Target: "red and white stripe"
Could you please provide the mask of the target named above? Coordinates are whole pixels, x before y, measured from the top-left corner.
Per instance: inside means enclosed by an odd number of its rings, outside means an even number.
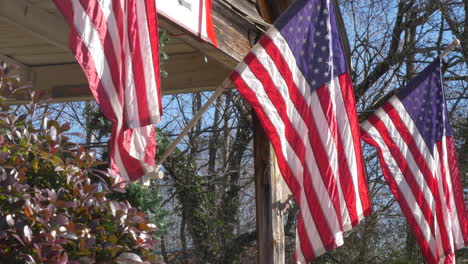
[[[118,173],[126,180],[135,180],[154,169],[156,148],[155,135],[153,124],[159,121],[162,112],[159,71],[159,41],[155,0],[53,0],[66,19],[71,29],[70,44],[73,53],[88,79],[90,89],[104,114],[113,124],[111,140],[111,169],[114,173]]]
[[[386,180],[400,205],[405,216],[414,233],[417,240],[428,263],[455,263],[455,250],[464,247],[467,243],[468,227],[462,189],[458,173],[454,142],[452,137],[444,137],[434,147],[434,155],[432,155],[412,119],[399,99],[394,96],[361,125],[364,140],[377,148],[382,169]]]
[[[297,230],[297,257],[299,262],[311,261],[323,253],[343,244],[343,232],[349,230],[370,213],[370,207],[361,152],[359,127],[350,77],[347,73],[336,77],[329,83],[313,92],[297,65],[293,54],[282,35],[273,27],[267,33],[231,74],[231,79],[240,92],[253,108],[266,131],[277,155],[279,167],[300,208]]]

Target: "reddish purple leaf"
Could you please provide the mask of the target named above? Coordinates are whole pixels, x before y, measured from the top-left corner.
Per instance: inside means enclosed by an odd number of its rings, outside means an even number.
[[[25,244],[21,238],[16,234],[11,234],[11,236],[12,236],[17,240],[24,246],[25,246]]]
[[[73,207],[73,205],[74,205],[72,201],[68,201],[60,200],[56,202],[56,206],[57,208],[61,208],[65,209]]]
[[[58,259],[57,264],[67,264],[68,262],[68,256],[66,252],[64,252],[62,256]]]
[[[51,222],[61,226],[65,226],[68,225],[69,221],[68,217],[65,216],[61,214],[56,216],[55,216],[51,218]]]
[[[26,255],[26,259],[25,263],[30,264],[36,264],[36,262],[32,256],[30,255]]]

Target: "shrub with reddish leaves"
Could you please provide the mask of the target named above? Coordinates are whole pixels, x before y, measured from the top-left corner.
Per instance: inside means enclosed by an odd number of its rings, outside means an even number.
[[[0,237],[0,263],[133,263],[159,263],[153,249],[156,242],[151,234],[157,229],[143,213],[134,208],[126,201],[115,201],[108,197],[114,192],[124,192],[116,177],[106,172],[94,169],[99,164],[92,152],[88,152],[84,147],[69,142],[69,125],[60,125],[54,121],[45,121],[42,129],[35,128],[32,123],[37,105],[34,101],[27,107],[28,113],[18,116],[14,115],[4,103],[7,96],[17,93],[21,85],[16,79],[7,77],[0,64]],[[34,99],[36,95],[33,91],[30,96]]]

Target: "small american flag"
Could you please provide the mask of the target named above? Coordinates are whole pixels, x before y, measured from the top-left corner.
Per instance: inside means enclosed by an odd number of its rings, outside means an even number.
[[[380,162],[385,178],[397,200],[422,250],[424,257],[428,263],[455,263],[455,250],[464,247],[468,241],[468,225],[466,212],[457,161],[456,151],[449,123],[440,67],[441,62],[438,58],[432,63],[411,82],[388,101],[362,124],[363,139],[377,148]]]
[[[276,152],[279,167],[300,208],[298,218],[296,242],[296,252],[298,263],[310,262],[318,256],[343,244],[343,233],[355,226],[371,211],[361,150],[359,126],[350,76],[347,71],[333,6],[330,0],[296,0],[287,11],[283,14],[239,65],[231,75],[231,80],[254,109]]]
[[[125,180],[135,180],[154,170],[156,146],[155,135],[153,124],[159,121],[161,114],[161,98],[160,87],[158,30],[155,0],[54,0],[56,5],[64,16],[71,28],[70,43],[71,49],[88,79],[90,89],[104,114],[113,123],[110,147],[111,169],[114,173],[118,173]]]

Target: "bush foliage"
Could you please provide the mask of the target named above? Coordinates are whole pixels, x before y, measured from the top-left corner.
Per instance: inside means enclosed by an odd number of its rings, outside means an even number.
[[[4,103],[9,95],[17,93],[21,88],[17,79],[7,77],[4,68],[0,67],[0,240],[0,263],[155,263],[159,261],[153,250],[156,242],[153,237],[156,227],[145,214],[132,207],[128,201],[116,200],[111,199],[112,193],[125,192],[117,177],[107,172],[94,169],[100,163],[92,152],[87,151],[84,147],[70,142],[70,124],[61,125],[51,120],[45,120],[40,129],[32,124],[37,105],[34,101],[38,94],[31,92],[32,102],[25,107],[26,112],[18,116]]]

